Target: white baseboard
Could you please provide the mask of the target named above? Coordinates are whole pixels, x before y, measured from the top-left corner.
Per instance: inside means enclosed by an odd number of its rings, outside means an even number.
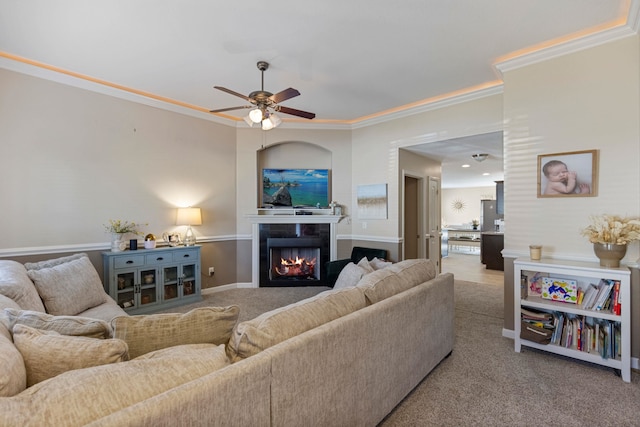
[[[202,289],[201,294],[206,295],[215,293],[227,290],[239,288],[253,288],[252,283],[234,283],[230,284],[212,287]]]

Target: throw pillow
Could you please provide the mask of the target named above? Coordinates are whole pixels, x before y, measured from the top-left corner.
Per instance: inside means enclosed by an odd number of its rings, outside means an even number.
[[[20,308],[45,312],[45,308],[39,295],[32,281],[29,277],[26,270],[23,265],[15,261],[9,260],[0,260],[0,293],[15,302]]]
[[[369,263],[372,267],[374,270],[378,270],[383,269],[393,264],[392,262],[381,259],[374,257]]]
[[[148,352],[177,345],[207,343],[219,345],[227,343],[238,320],[239,306],[230,306],[228,307],[207,307],[194,309],[185,314],[173,313],[116,317],[111,322],[114,337],[124,340],[128,345],[131,358],[135,358]]]
[[[102,340],[84,337],[74,337],[61,335],[54,331],[42,331],[20,324],[16,324],[13,329],[14,343],[24,359],[28,387],[67,371],[128,360],[127,344],[123,341],[116,339]]]
[[[362,290],[353,288],[325,291],[315,296],[262,314],[254,319],[240,323],[235,327],[227,348],[227,353],[233,363],[259,353],[263,350],[304,332],[356,311],[367,306]]]
[[[88,257],[86,253],[80,253],[72,255],[61,257],[53,259],[36,262],[28,262],[23,265],[28,270],[39,270],[43,268],[49,268],[75,260],[84,257]]]
[[[374,304],[389,297],[409,289],[411,286],[408,282],[388,268],[386,269],[378,270],[373,273],[366,275],[357,285],[357,287],[363,290],[368,303],[369,304]]]
[[[44,267],[37,270],[31,270],[27,271],[45,305],[47,312],[54,315],[75,315],[105,302],[107,297],[100,279],[94,267],[86,255],[51,267]]]
[[[358,283],[365,273],[365,271],[360,267],[352,262],[350,262],[344,267],[338,276],[334,285],[333,289],[342,289],[355,286]]]
[[[54,316],[49,314],[33,311],[9,309],[5,309],[0,315],[0,323],[4,324],[8,330],[12,330],[15,324],[22,324],[40,330],[51,330],[57,332],[62,335],[73,336],[85,336],[85,337],[106,339],[111,337],[112,331],[110,326],[106,321],[77,316]]]
[[[25,390],[27,377],[25,365],[22,355],[10,339],[4,334],[0,334],[0,397],[7,397],[15,395]],[[4,328],[1,324],[0,328]]]
[[[362,268],[365,272],[365,274],[370,273],[374,271],[374,268],[370,265],[369,260],[365,257],[363,257],[358,263],[357,265]]]
[[[412,287],[432,279],[436,277],[437,273],[435,265],[431,260],[423,259],[406,259],[408,260],[401,261],[389,267],[389,269],[397,274],[411,284]]]

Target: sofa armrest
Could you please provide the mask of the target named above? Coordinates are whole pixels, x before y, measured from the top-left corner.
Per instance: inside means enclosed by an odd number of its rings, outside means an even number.
[[[344,267],[352,261],[349,258],[345,259],[330,261],[326,263],[326,286],[333,287],[340,273]]]

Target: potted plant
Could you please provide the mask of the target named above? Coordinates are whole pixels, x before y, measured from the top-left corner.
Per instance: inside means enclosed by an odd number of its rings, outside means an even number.
[[[479,221],[478,219],[474,219],[471,221],[472,227],[475,230],[477,230],[479,225]]]
[[[145,224],[141,224],[133,222],[118,220],[112,220],[110,219],[108,224],[104,225],[106,231],[111,233],[111,252],[117,252],[122,251],[126,246],[123,237],[126,234],[131,234],[140,235],[144,234],[137,229]]]
[[[619,267],[621,259],[625,256],[628,243],[636,240],[640,240],[640,219],[633,217],[622,217],[614,215],[597,215],[591,217],[591,224],[582,230],[582,234],[587,237],[594,246],[594,251],[596,255],[600,260],[600,265],[606,267]]]

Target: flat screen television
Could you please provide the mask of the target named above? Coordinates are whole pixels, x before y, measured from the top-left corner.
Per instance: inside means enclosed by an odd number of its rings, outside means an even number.
[[[329,205],[330,193],[329,195],[330,182],[328,169],[269,169],[265,168],[262,172],[262,207],[298,207],[302,208],[315,207],[319,206],[325,208]]]

